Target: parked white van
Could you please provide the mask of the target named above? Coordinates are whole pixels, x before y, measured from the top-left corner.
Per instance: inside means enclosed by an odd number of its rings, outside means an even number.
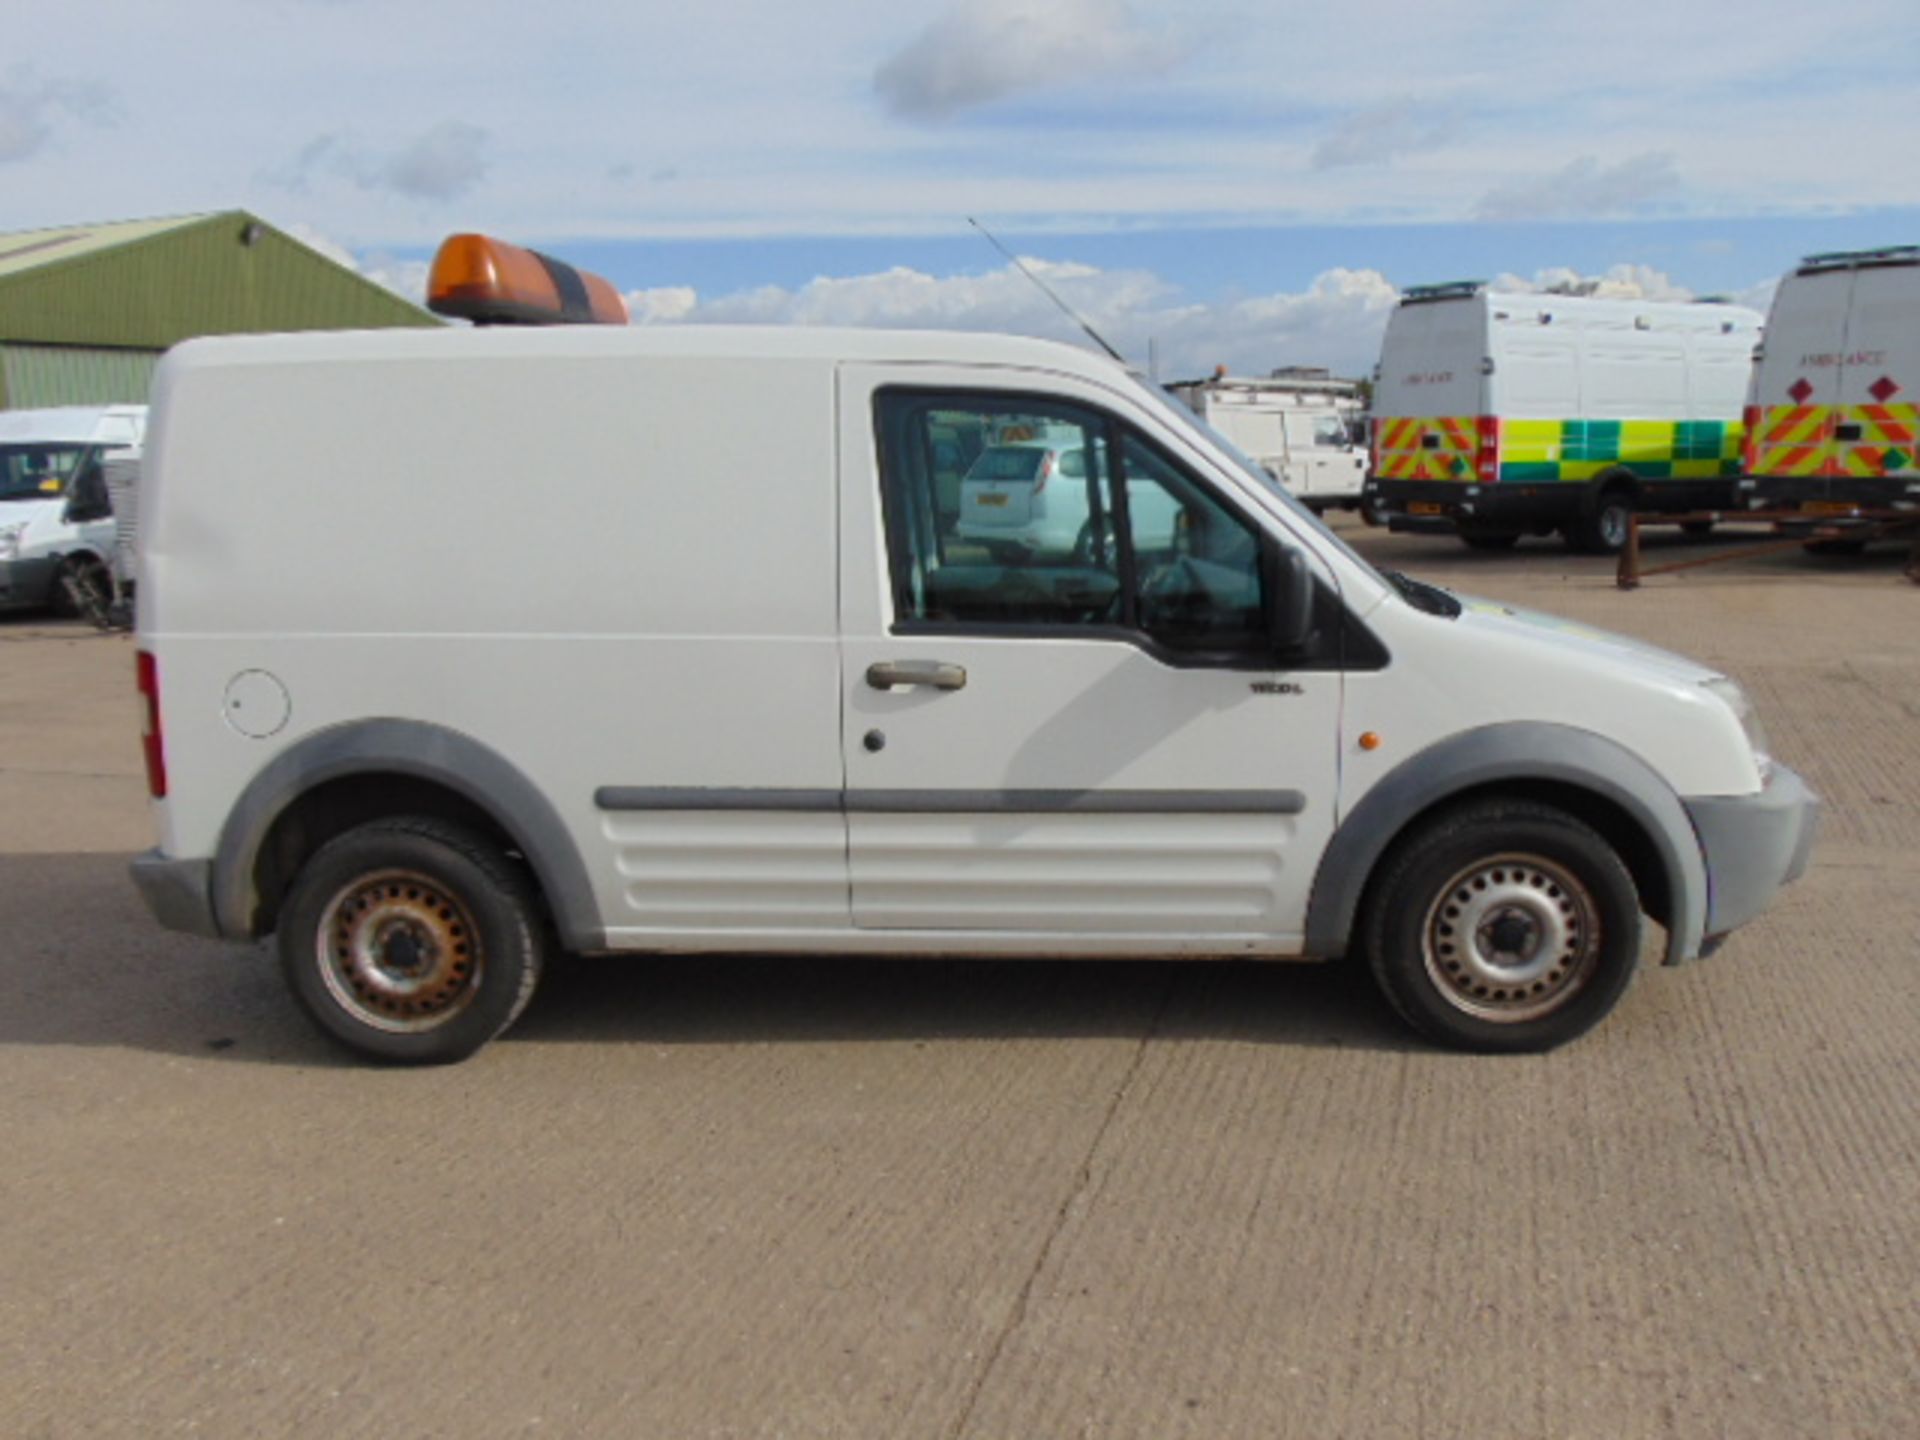
[[[1768,509],[1798,509],[1810,517],[1842,517],[1873,509],[1920,510],[1920,245],[1810,256],[1776,290],[1763,345],[1756,361],[1748,412],[1747,480],[1741,482],[1756,504]],[[1846,548],[1844,542],[1827,542],[1824,548]]]
[[[1289,958],[1363,960],[1400,1014],[1436,1040],[1484,1050],[1539,1050],[1585,1031],[1613,1007],[1637,966],[1643,913],[1665,927],[1668,963],[1708,954],[1807,865],[1817,801],[1770,755],[1745,695],[1726,675],[1660,650],[1379,572],[1207,434],[1184,407],[1104,357],[1028,338],[825,329],[558,327],[217,338],[187,342],[162,361],[143,485],[137,603],[146,754],[159,846],[133,866],[148,905],[166,926],[244,942],[273,932],[293,991],[326,1032],[373,1057],[436,1062],[470,1054],[518,1016],[553,950]],[[1009,566],[941,529],[932,437],[961,423],[998,435],[1007,416],[1041,417],[1088,452],[1089,505],[1114,517],[1113,545]],[[1179,513],[1171,532],[1144,542],[1132,522],[1144,489]],[[536,507],[521,504],[530,476],[558,474]]]
[[[1392,530],[1455,534],[1474,548],[1510,548],[1523,534],[1560,532],[1576,550],[1610,554],[1622,548],[1635,510],[1674,513],[1731,507],[1740,470],[1743,404],[1762,317],[1752,309],[1716,302],[1676,303],[1543,293],[1501,293],[1472,281],[1410,288],[1388,321],[1374,395],[1374,471],[1365,492]]]
[[[1204,420],[1316,513],[1361,507],[1368,466],[1366,448],[1355,441],[1364,419],[1357,381],[1279,373],[1271,377],[1230,376],[1223,372],[1203,381],[1180,382],[1168,387]]]
[[[71,573],[106,590],[114,544],[114,528],[101,465],[109,452],[139,453],[148,408],[137,404],[0,411],[0,610],[47,606],[69,610],[63,576]]]

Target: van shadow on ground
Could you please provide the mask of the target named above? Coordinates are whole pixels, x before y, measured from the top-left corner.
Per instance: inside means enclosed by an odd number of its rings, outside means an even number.
[[[1394,1050],[1418,1048],[1376,997],[1362,967],[1223,962],[898,960],[824,957],[568,957],[552,969],[535,1002],[502,1044],[646,1044],[780,1043],[1140,1036]],[[308,1066],[357,1063],[327,1043],[293,1007],[270,946],[236,947],[161,931],[146,915],[119,854],[0,855],[0,1044],[123,1048],[219,1060]]]

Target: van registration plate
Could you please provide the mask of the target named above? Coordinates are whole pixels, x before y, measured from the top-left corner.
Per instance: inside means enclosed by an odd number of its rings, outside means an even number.
[[[1409,514],[1427,516],[1438,516],[1444,513],[1443,505],[1433,502],[1410,502],[1407,507]]]
[[[1007,495],[1000,493],[987,493],[976,496],[976,504],[981,507],[1005,507],[1009,501]]]
[[[1810,514],[1831,515],[1848,515],[1853,513],[1856,507],[1849,502],[1837,501],[1808,501],[1803,506],[1803,511]]]

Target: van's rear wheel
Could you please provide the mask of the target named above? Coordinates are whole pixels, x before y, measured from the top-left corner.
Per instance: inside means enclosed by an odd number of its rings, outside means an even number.
[[[545,960],[547,940],[527,877],[482,837],[462,827],[426,817],[405,817],[362,825],[325,844],[300,870],[282,908],[277,934],[283,968],[296,998],[325,1032],[353,1050],[376,1059],[410,1063],[444,1063],[468,1057],[510,1025],[530,1000]]]
[[[1385,998],[1410,1024],[1433,1040],[1468,1050],[1517,1052],[1548,1050],[1587,1031],[1610,1012],[1631,981],[1638,959],[1641,930],[1637,892],[1625,864],[1601,836],[1565,812],[1527,802],[1493,800],[1444,815],[1403,842],[1385,864],[1362,924],[1363,949]]]
[[[1634,508],[1632,493],[1623,487],[1609,490],[1596,497],[1591,505],[1565,527],[1564,533],[1571,548],[1582,553],[1605,555],[1617,554],[1625,545]]]

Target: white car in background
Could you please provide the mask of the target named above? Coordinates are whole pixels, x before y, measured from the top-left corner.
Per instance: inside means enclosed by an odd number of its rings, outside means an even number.
[[[1099,480],[1097,461],[1090,476],[1087,447],[1023,443],[991,445],[978,456],[961,481],[957,538],[981,544],[999,560],[1070,556],[1084,563],[1102,563],[1112,545],[1097,545],[1089,494]],[[1128,483],[1127,492],[1136,547],[1146,550],[1172,549],[1179,506],[1159,485]],[[1111,527],[1112,516],[1101,515],[1103,527]]]

